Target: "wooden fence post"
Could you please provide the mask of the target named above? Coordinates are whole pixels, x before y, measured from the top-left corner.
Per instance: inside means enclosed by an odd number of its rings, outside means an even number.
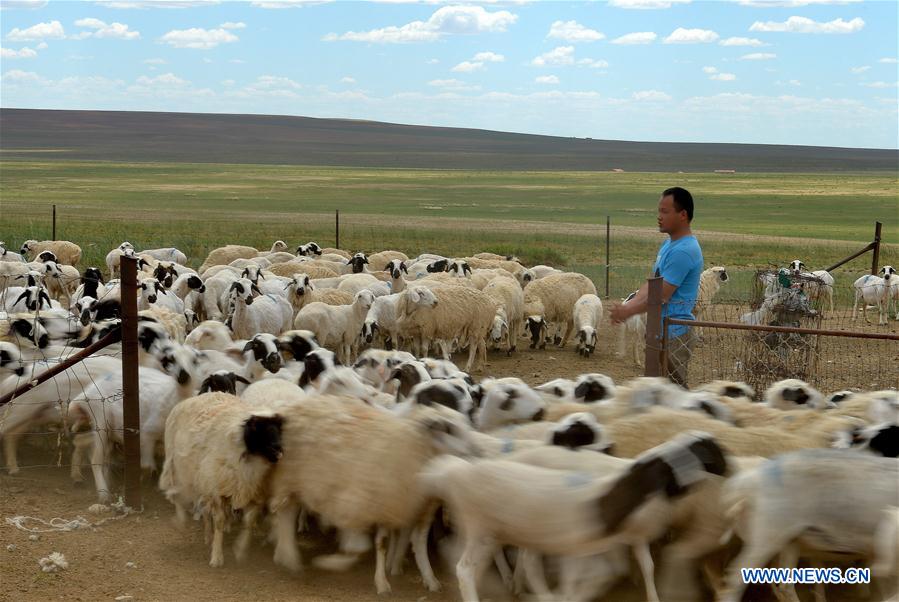
[[[609,288],[610,257],[610,216],[607,215],[606,226],[606,254],[605,277],[605,298],[608,299],[610,295]]]
[[[662,338],[661,334],[662,322],[662,285],[663,279],[658,277],[648,279],[648,303],[646,317],[645,350],[645,376],[662,376],[662,350],[661,346]]]
[[[339,210],[335,210],[335,248],[340,248],[339,227]]]
[[[51,240],[57,240],[56,216],[56,204],[52,204],[52,236]]]
[[[125,489],[125,504],[134,509],[140,509],[142,505],[141,492],[140,427],[139,386],[137,324],[137,258],[124,256],[121,259],[122,350],[124,451],[125,459],[124,481]]]
[[[878,273],[878,269],[880,250],[881,241],[882,223],[878,221],[875,224],[875,235],[873,243],[872,241],[873,248],[873,252],[871,274],[876,276]]]

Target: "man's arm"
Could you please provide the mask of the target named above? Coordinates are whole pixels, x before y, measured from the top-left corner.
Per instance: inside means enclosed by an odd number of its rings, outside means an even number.
[[[610,316],[613,324],[617,324],[622,322],[634,315],[645,313],[648,308],[648,282],[643,284],[633,299],[623,304],[614,304],[610,312]],[[662,285],[662,302],[667,303],[678,287],[663,280]]]

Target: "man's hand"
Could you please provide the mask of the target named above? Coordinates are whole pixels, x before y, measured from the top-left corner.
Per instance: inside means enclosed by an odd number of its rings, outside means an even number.
[[[610,316],[612,324],[616,325],[621,323],[628,319],[632,314],[627,304],[614,302],[610,310]]]

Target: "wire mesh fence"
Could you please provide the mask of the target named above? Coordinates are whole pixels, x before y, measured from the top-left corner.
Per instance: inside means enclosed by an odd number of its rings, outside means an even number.
[[[832,305],[833,299],[827,283],[817,278],[780,269],[757,271],[749,299],[719,298],[698,313],[699,322],[668,319],[668,336],[663,339],[664,356],[672,370],[687,372],[685,379],[690,385],[721,379],[745,381],[761,392],[776,381],[788,378],[804,379],[826,393],[846,389],[870,390],[899,387],[899,325],[894,319],[866,321],[864,299],[858,308],[841,299]],[[680,336],[686,328],[691,331],[691,336]]]

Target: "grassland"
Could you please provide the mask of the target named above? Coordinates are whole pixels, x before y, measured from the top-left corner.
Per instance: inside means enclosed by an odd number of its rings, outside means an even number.
[[[51,237],[50,206],[58,206],[58,236],[78,242],[85,249],[84,263],[101,264],[107,251],[127,239],[140,248],[177,245],[198,264],[209,249],[230,242],[267,248],[275,238],[293,245],[313,239],[324,245],[334,245],[334,210],[340,210],[342,248],[370,250],[395,248],[414,253],[427,250],[457,256],[483,250],[517,254],[529,262],[545,262],[580,269],[602,283],[605,259],[605,215],[612,218],[612,295],[628,291],[645,276],[662,236],[655,232],[655,206],[660,190],[676,184],[692,190],[698,204],[694,226],[702,241],[707,264],[730,265],[747,287],[753,269],[799,257],[818,269],[834,262],[872,240],[874,220],[884,222],[882,263],[899,264],[899,184],[894,174],[708,174],[434,170],[268,166],[237,164],[90,162],[40,159],[0,161],[0,237],[13,246],[28,238],[43,239]],[[861,273],[870,258],[845,267],[846,273]]]

